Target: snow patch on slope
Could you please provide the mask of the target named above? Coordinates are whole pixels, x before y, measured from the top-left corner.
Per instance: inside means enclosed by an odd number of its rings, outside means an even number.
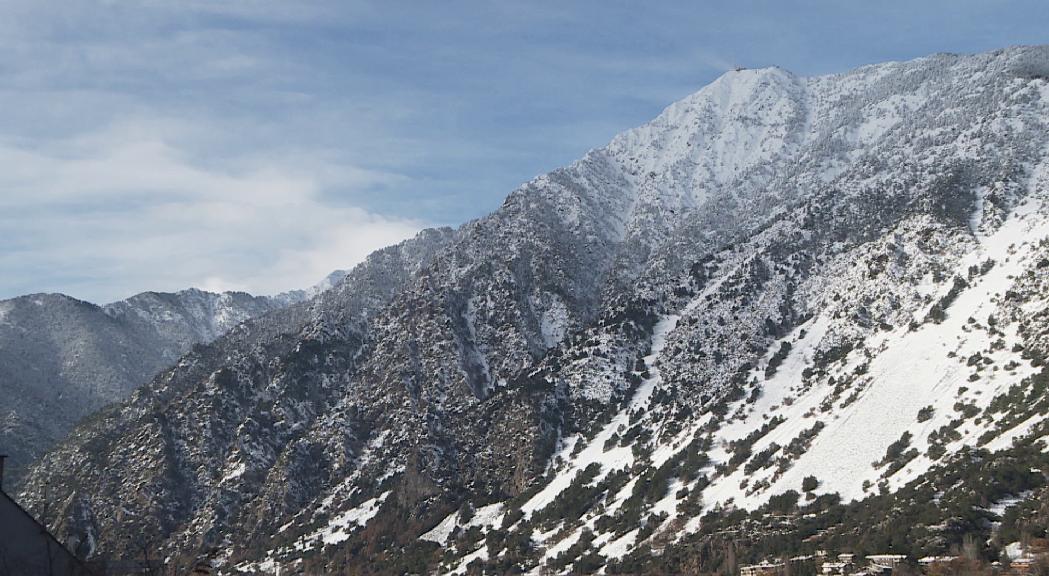
[[[583,437],[577,435],[567,442],[559,453],[555,455],[554,462],[560,459],[572,463],[558,472],[546,487],[520,507],[527,517],[550,503],[565,489],[570,485],[575,476],[592,464],[599,464],[601,469],[595,481],[599,481],[611,471],[628,467],[634,463],[634,456],[630,447],[617,445],[606,451],[605,444],[621,427],[629,425],[631,412],[646,408],[653,392],[662,382],[658,359],[666,345],[668,336],[676,328],[680,318],[699,305],[705,296],[706,292],[687,305],[681,314],[666,315],[658,321],[653,330],[650,353],[644,358],[645,365],[650,367],[650,375],[639,384],[635,393],[629,404],[617,413],[580,452],[575,453],[576,442],[587,442]]]
[[[722,442],[739,439],[768,421],[772,414],[786,419],[752,446],[755,454],[775,443],[784,446],[819,419],[826,425],[807,450],[786,472],[776,478],[770,469],[746,475],[742,470],[716,479],[703,493],[708,508],[730,502],[749,509],[760,505],[772,495],[799,488],[804,476],[815,475],[821,482],[820,491],[839,493],[847,501],[865,496],[864,481],[876,484],[882,471],[871,465],[883,457],[888,446],[909,431],[914,438],[911,445],[922,453],[888,480],[892,490],[925,472],[933,462],[925,455],[928,434],[956,418],[952,405],[960,400],[983,409],[994,397],[1034,372],[1026,365],[1011,371],[987,372],[976,383],[969,379],[972,370],[959,360],[992,347],[987,332],[969,329],[970,317],[983,319],[995,312],[996,297],[1004,293],[1024,267],[1025,250],[1049,234],[1049,221],[1034,217],[1036,210],[1033,201],[1011,218],[958,265],[959,273],[990,258],[998,263],[959,295],[942,323],[926,322],[912,332],[903,326],[870,340],[874,355],[866,371],[870,378],[857,399],[825,416],[820,406],[831,391],[829,386],[815,387],[800,394],[786,407],[783,399],[802,386],[801,372],[809,361],[811,351],[826,329],[829,320],[823,316],[812,321],[807,336],[798,343],[775,376],[764,384],[762,397],[754,404],[746,419],[728,424],[716,434]],[[1011,356],[1009,349],[1018,341],[1015,325],[999,327],[1007,336],[1003,350],[989,356],[1001,365]],[[967,426],[960,430],[963,437],[948,448],[974,444],[989,424]],[[746,480],[752,485],[762,479],[770,480],[770,487],[749,494],[739,486]],[[932,405],[936,415],[924,423],[916,422],[919,410]],[[854,352],[842,372],[849,372],[864,361]],[[1007,436],[1016,438],[1035,423],[1025,422]],[[726,459],[724,451],[711,457]]]

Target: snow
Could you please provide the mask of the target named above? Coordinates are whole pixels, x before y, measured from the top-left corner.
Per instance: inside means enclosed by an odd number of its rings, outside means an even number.
[[[1034,427],[1045,419],[1044,415],[1034,414],[1028,418],[998,436],[986,444],[984,448],[991,451],[996,451],[1008,448],[1012,446],[1015,440],[1022,438],[1028,435]]]
[[[900,326],[880,339],[871,339],[874,354],[868,370],[869,384],[855,401],[828,417],[820,415],[819,406],[829,390],[815,387],[797,396],[789,407],[781,405],[785,396],[801,384],[801,373],[815,344],[822,338],[830,319],[821,316],[810,323],[806,337],[797,343],[775,376],[763,385],[763,393],[745,419],[725,425],[717,434],[724,441],[741,438],[758,427],[773,413],[787,420],[753,445],[755,454],[775,441],[782,446],[820,418],[826,425],[809,448],[780,478],[772,480],[770,488],[748,495],[738,487],[745,477],[742,470],[716,480],[703,494],[707,507],[730,501],[749,509],[761,504],[771,495],[800,487],[803,476],[813,475],[821,481],[820,491],[838,492],[846,501],[864,496],[863,481],[877,483],[881,471],[871,466],[883,456],[888,445],[908,430],[913,436],[912,445],[924,454],[928,434],[953,419],[952,406],[961,387],[977,387],[967,379],[972,371],[957,359],[989,348],[991,341],[986,332],[965,329],[969,317],[985,318],[996,310],[995,296],[1007,290],[1024,265],[1022,248],[1010,256],[1010,247],[1030,246],[1049,234],[1049,221],[1032,217],[1038,205],[1033,202],[1013,215],[999,230],[983,240],[978,249],[958,264],[958,274],[963,276],[968,267],[990,258],[999,263],[960,294],[942,323],[926,323],[912,333]],[[980,408],[1031,373],[1029,365],[1013,371],[986,372],[979,385],[980,393],[961,397]],[[925,472],[932,462],[922,454],[889,480],[892,489]],[[1028,430],[1037,420],[1031,419],[991,443],[988,447],[997,450]],[[963,438],[949,448],[971,445],[991,424],[962,428]],[[1009,336],[1007,349],[998,354],[997,362],[1011,357],[1008,349],[1016,339],[1015,326],[1000,327]],[[917,412],[929,404],[936,408],[935,416],[924,424],[916,421]],[[751,482],[772,475],[761,470],[748,476]],[[858,362],[855,351],[842,373],[850,371]],[[726,458],[725,452],[711,456]]]
[[[987,507],[987,510],[1000,517],[1009,509],[1031,497],[1034,491],[1025,491],[1023,493],[1000,500]]]
[[[391,491],[387,491],[375,497],[367,500],[352,508],[345,510],[331,518],[326,525],[308,534],[297,538],[294,543],[284,548],[269,550],[260,562],[244,562],[233,567],[240,573],[258,573],[277,574],[289,565],[280,563],[277,558],[292,552],[300,553],[313,547],[318,541],[326,545],[334,545],[347,540],[354,531],[366,525],[368,521],[376,515]],[[278,533],[286,530],[293,522],[289,522],[278,529]]]
[[[808,116],[806,88],[799,78],[778,67],[728,72],[698,92],[668,107],[652,122],[619,135],[608,145],[608,150],[628,167],[640,190],[640,205],[659,206],[663,211],[700,205],[717,189],[743,177],[754,168],[785,160],[795,153],[804,137],[805,120]]]
[[[577,529],[566,535],[552,545],[547,547],[541,559],[541,563],[556,557],[567,550],[577,542],[582,534],[582,529]]]
[[[749,405],[751,412],[748,418],[728,423],[719,430],[718,435],[723,440],[736,440],[744,437],[755,428],[764,424],[768,415],[777,407],[782,407],[784,400],[792,395],[792,390],[801,383],[803,370],[810,365],[817,348],[826,335],[831,322],[824,314],[796,329],[783,340],[794,341],[791,352],[782,363],[774,376],[763,384],[761,397]],[[784,430],[795,427],[797,431],[811,427],[815,420],[803,417],[805,412],[798,409],[804,402],[798,401],[791,407],[775,413],[788,419],[775,430]],[[766,358],[779,348],[779,342],[771,346]],[[805,394],[802,398],[815,396],[816,390]],[[797,337],[802,331],[806,332],[804,338]]]
[[[447,544],[449,537],[457,526],[465,530],[473,526],[481,527],[486,529],[500,524],[503,516],[503,503],[494,503],[477,509],[467,524],[459,525],[459,512],[450,514],[431,530],[419,537],[419,539],[435,542],[443,545]]]
[[[1025,548],[1021,542],[1012,542],[1006,546],[1005,551],[1010,560],[1017,560],[1026,556]]]
[[[676,515],[677,499],[676,493],[683,487],[683,483],[679,480],[674,479],[669,485],[666,496],[655,503],[652,507],[651,512],[657,515],[665,512],[668,516],[667,522]]]
[[[922,104],[926,97],[919,94],[894,94],[889,98],[874,105],[866,115],[864,121],[856,128],[856,136],[860,145],[868,145],[880,139],[891,129],[895,127]]]
[[[458,525],[458,511],[447,516],[431,530],[423,534],[419,538],[420,540],[431,541],[443,545],[447,543],[452,532]]]
[[[599,549],[599,553],[607,558],[621,558],[629,552],[636,541],[640,529],[635,529],[616,539],[610,541]]]
[[[608,472],[630,466],[635,460],[630,447],[617,444],[609,450],[604,449],[605,443],[620,427],[629,425],[631,411],[647,407],[653,390],[663,381],[659,366],[659,358],[666,345],[668,336],[676,327],[683,314],[687,314],[702,302],[709,290],[690,302],[680,314],[670,314],[661,318],[654,327],[650,352],[643,360],[649,368],[649,376],[640,383],[631,401],[577,454],[573,456],[575,443],[586,441],[578,437],[567,443],[555,457],[555,462],[559,457],[572,464],[560,471],[543,489],[524,504],[520,509],[528,516],[548,505],[565,489],[570,485],[575,476],[592,464],[597,463],[602,467],[595,481],[600,481]]]
[[[562,300],[554,295],[548,308],[542,314],[540,325],[542,339],[544,344],[547,348],[551,348],[560,342],[564,337],[568,328],[570,315],[567,308]]]
[[[238,462],[226,473],[220,481],[220,483],[225,483],[241,476],[246,470],[246,464],[243,462]]]
[[[387,429],[382,431],[370,438],[359,457],[356,470],[332,488],[316,507],[316,512],[321,513],[325,512],[337,502],[340,498],[344,499],[353,495],[357,491],[356,483],[360,477],[360,470],[375,461],[377,451],[386,443],[391,431]],[[397,473],[403,469],[403,465],[391,465],[376,482],[381,482],[385,479]]]
[[[478,559],[483,561],[488,559],[488,549],[486,545],[482,544],[479,548],[471,553],[464,556],[459,563],[456,568],[449,572],[448,574],[465,574],[470,563]]]
[[[470,521],[466,526],[468,527],[475,526],[491,526],[496,525],[501,521],[503,510],[503,503],[494,503],[477,509]]]
[[[389,495],[391,491],[387,491],[374,498],[369,499],[356,507],[345,511],[332,518],[328,525],[307,537],[307,541],[311,541],[319,537],[327,544],[335,544],[346,540],[352,531],[359,527],[363,527],[368,521],[377,514],[381,505]]]

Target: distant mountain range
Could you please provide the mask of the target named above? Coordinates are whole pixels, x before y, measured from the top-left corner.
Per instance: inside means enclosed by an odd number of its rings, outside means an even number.
[[[77,421],[104,406],[125,399],[130,392],[170,366],[195,345],[209,343],[243,321],[307,299],[331,287],[347,273],[338,270],[313,287],[268,297],[238,292],[214,293],[193,289],[172,293],[145,292],[101,307],[60,294],[36,294],[0,301],[0,399],[0,453],[8,454],[6,486],[17,486],[24,469],[70,431]]]
[[[943,54],[806,79],[777,68],[733,71],[574,163],[521,185],[495,213],[452,230],[432,230],[372,255],[327,292],[243,323],[191,351],[122,402],[90,416],[31,469],[19,499],[84,556],[135,561],[146,547],[174,568],[206,560],[221,574],[735,573],[741,563],[813,561],[819,551],[918,558],[960,555],[972,562],[1011,558],[1049,528],[1049,368],[1049,47],[1020,47],[969,56]],[[49,351],[51,335],[15,353],[20,373],[62,373],[65,361]],[[163,313],[115,313],[66,302],[103,325],[148,326]],[[175,356],[117,348],[95,357],[133,357],[140,375]],[[117,397],[136,383],[114,376],[84,378]],[[64,320],[43,334],[76,332],[78,323]]]

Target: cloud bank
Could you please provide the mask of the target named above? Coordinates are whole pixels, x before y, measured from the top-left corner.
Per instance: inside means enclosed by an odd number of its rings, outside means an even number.
[[[176,290],[190,285],[210,290],[241,290],[265,294],[310,286],[333,270],[351,266],[372,251],[411,236],[423,226],[423,222],[371,213],[354,205],[329,201],[323,192],[333,190],[373,190],[403,182],[403,176],[327,163],[322,159],[244,158],[232,163],[235,168],[208,166],[166,139],[163,122],[127,122],[84,136],[63,140],[33,150],[0,144],[0,227],[5,233],[0,258],[0,270],[19,270],[24,280],[8,276],[3,281],[17,292],[61,290],[89,300],[106,301],[146,290]],[[54,286],[36,284],[46,277]]]

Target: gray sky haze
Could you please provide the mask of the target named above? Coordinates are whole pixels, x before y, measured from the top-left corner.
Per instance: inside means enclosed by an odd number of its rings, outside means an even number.
[[[491,212],[518,184],[577,158],[623,130],[641,124],[734,66],[780,66],[803,75],[838,72],[869,63],[915,58],[937,52],[975,52],[1047,41],[1049,3],[1042,1],[633,2],[605,1],[468,2],[334,1],[0,0],[0,299],[33,292],[60,292],[103,304],[144,290],[237,289],[264,294],[308,286],[336,268],[349,268],[370,252],[432,225],[455,225]]]

